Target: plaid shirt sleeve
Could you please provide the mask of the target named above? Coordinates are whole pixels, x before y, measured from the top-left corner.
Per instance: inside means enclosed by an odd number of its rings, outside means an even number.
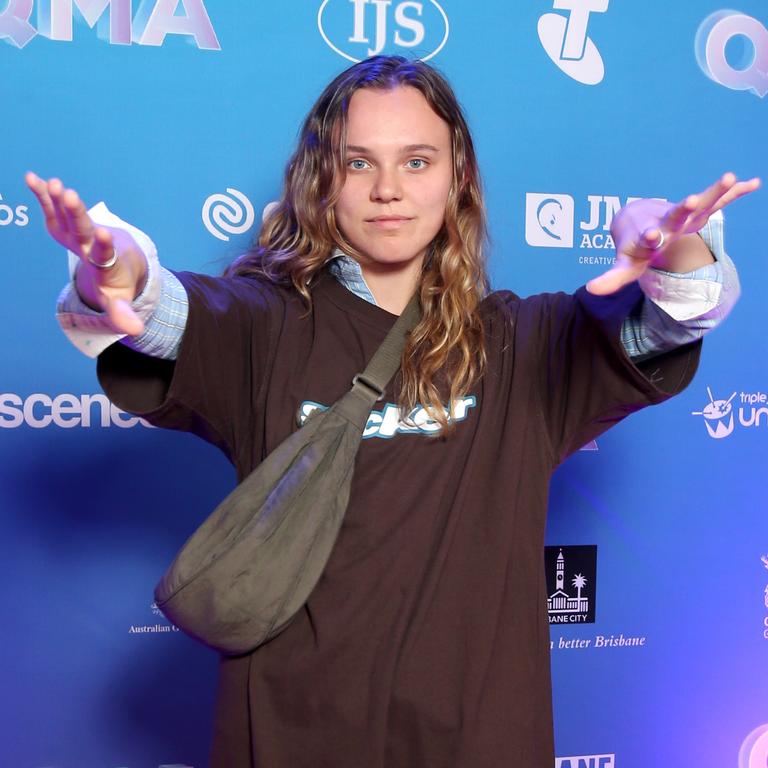
[[[175,359],[185,326],[188,313],[188,302],[186,292],[179,280],[159,264],[155,245],[146,234],[122,220],[109,211],[104,203],[99,203],[88,211],[95,224],[125,229],[132,235],[146,257],[148,269],[146,284],[142,292],[132,303],[132,308],[145,324],[145,330],[140,336],[132,337],[116,333],[105,313],[92,309],[83,302],[74,286],[74,274],[79,258],[69,251],[70,282],[60,294],[57,304],[57,318],[65,334],[76,347],[90,357],[95,357],[112,344],[119,341],[142,353],[165,359]]]
[[[646,297],[639,310],[624,321],[622,332],[622,343],[629,356],[639,361],[698,339],[720,323],[727,316],[739,297],[740,289],[736,267],[725,252],[723,231],[724,223],[722,212],[718,211],[709,220],[706,226],[699,232],[715,258],[716,262],[683,274],[654,269],[648,270],[638,281]]]

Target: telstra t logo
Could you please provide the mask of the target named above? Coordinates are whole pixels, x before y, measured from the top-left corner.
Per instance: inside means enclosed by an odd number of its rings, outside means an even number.
[[[602,81],[604,76],[604,66],[602,58],[595,44],[587,35],[587,29],[590,13],[603,13],[608,9],[609,0],[554,0],[553,9],[570,11],[567,17],[557,13],[546,13],[539,19],[538,28],[539,39],[550,58],[565,74],[583,84],[594,85]]]

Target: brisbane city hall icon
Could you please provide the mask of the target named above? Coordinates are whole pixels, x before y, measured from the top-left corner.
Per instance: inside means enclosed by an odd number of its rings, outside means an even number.
[[[577,597],[570,597],[564,590],[565,574],[565,560],[561,549],[558,555],[556,563],[556,590],[547,600],[549,614],[579,614],[589,612],[589,599],[581,595],[582,589],[586,586],[587,580],[582,574],[576,574],[572,581],[572,585],[577,591]]]

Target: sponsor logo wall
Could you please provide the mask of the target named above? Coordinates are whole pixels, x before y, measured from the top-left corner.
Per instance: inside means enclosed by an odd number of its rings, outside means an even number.
[[[203,767],[207,757],[217,660],[167,622],[152,603],[152,588],[183,541],[234,482],[231,469],[217,450],[190,437],[157,430],[111,403],[100,392],[93,363],[67,344],[54,318],[54,304],[68,272],[63,251],[51,243],[22,176],[27,169],[58,177],[150,234],[166,267],[214,273],[249,246],[281,192],[281,169],[302,117],[323,85],[350,63],[380,52],[428,59],[453,81],[473,129],[487,189],[493,285],[521,293],[575,289],[615,261],[610,225],[619,208],[642,194],[675,201],[701,189],[723,170],[768,178],[765,144],[768,38],[765,3],[747,0],[735,8],[686,3],[549,0],[534,5],[450,0],[322,0],[243,4],[188,0],[8,0],[0,3],[0,49],[3,155],[0,171],[0,249],[5,291],[0,329],[0,524],[7,544],[3,585],[5,697],[15,703],[0,725],[0,766],[122,766]],[[768,420],[768,355],[763,304],[765,192],[726,211],[726,247],[740,268],[743,295],[731,319],[706,342],[700,370],[682,396],[632,417],[569,458],[553,479],[542,590],[549,622],[557,740],[556,768],[646,768],[651,765],[767,767],[765,693],[753,680],[765,669],[768,634],[768,490],[763,469]],[[383,403],[366,436],[390,438],[403,428]],[[20,737],[39,721],[53,724],[31,740]],[[712,714],[710,701],[724,701],[722,712]]]

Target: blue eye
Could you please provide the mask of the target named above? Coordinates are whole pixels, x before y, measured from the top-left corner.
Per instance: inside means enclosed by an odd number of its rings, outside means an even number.
[[[414,158],[408,161],[407,166],[411,169],[418,170],[424,168],[427,164],[425,160],[418,158]]]
[[[363,170],[367,166],[367,162],[361,159],[355,159],[348,163],[349,167],[355,170]]]

